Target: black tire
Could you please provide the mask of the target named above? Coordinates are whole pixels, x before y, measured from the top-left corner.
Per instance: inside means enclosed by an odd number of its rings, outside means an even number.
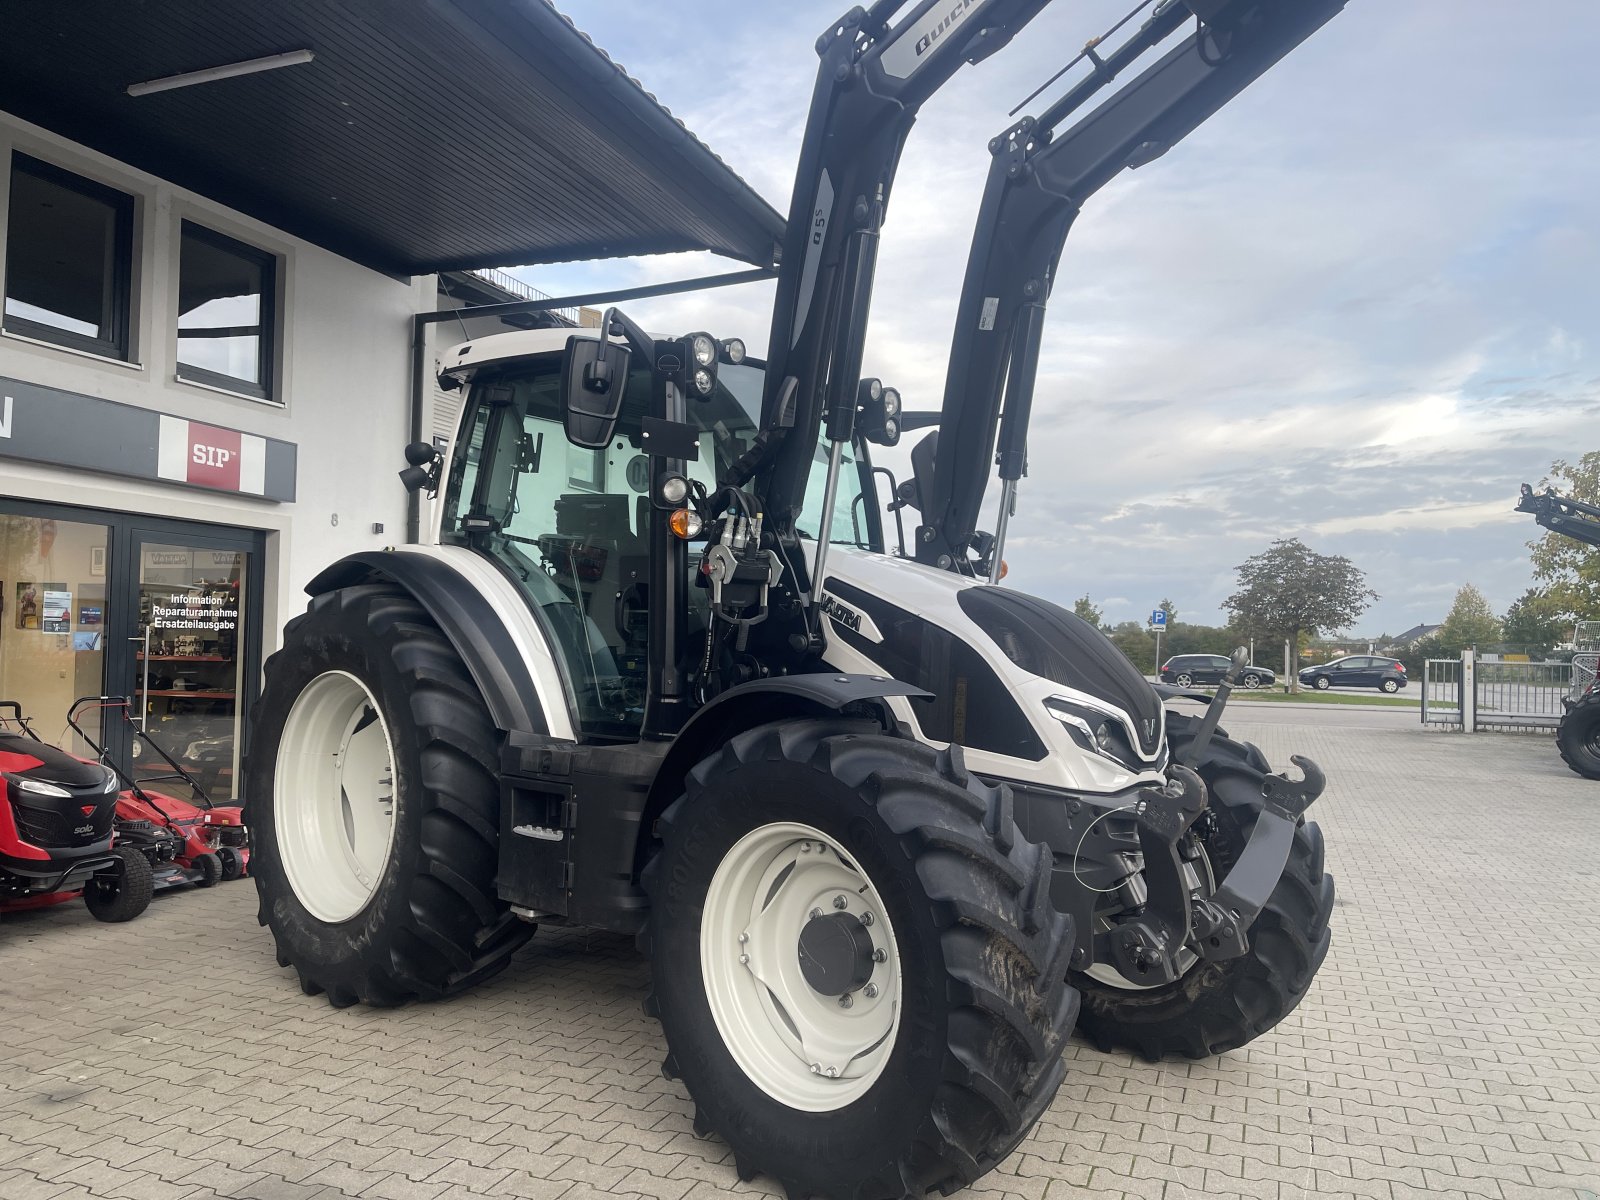
[[[1324,868],[1324,842],[1317,824],[1301,820],[1282,876],[1251,930],[1247,953],[1235,959],[1199,962],[1174,983],[1143,990],[1125,989],[1077,974],[1072,978],[1084,997],[1078,1028],[1102,1051],[1123,1047],[1152,1062],[1169,1057],[1203,1058],[1241,1047],[1275,1027],[1299,1005],[1328,953],[1335,884]],[[1270,768],[1255,746],[1230,740],[1219,730],[1198,770],[1211,792],[1209,808],[1195,827],[1218,883],[1232,866],[1248,840],[1262,805],[1260,780]],[[1169,737],[1175,759],[1191,738],[1197,719],[1168,713]]]
[[[218,854],[208,852],[200,855],[191,860],[191,867],[200,872],[200,877],[194,881],[198,888],[211,888],[224,879],[224,866]]]
[[[407,593],[388,585],[359,585],[320,595],[285,629],[283,649],[268,659],[245,776],[254,875],[260,900],[258,920],[273,931],[279,965],[295,967],[305,994],[323,993],[336,1008],[359,1002],[390,1007],[416,998],[437,999],[462,991],[500,972],[534,929],[515,918],[495,892],[500,827],[495,725],[459,656],[425,610]],[[313,916],[294,893],[281,858],[274,813],[274,772],[285,720],[296,697],[315,678],[333,669],[348,672],[370,689],[389,732],[395,767],[394,835],[384,871],[366,905],[347,920],[329,924]]]
[[[644,873],[653,906],[641,943],[652,958],[654,990],[645,1007],[662,1022],[669,1050],[663,1072],[682,1079],[696,1105],[696,1130],[719,1133],[732,1148],[741,1179],[766,1172],[795,1197],[810,1195],[866,1200],[954,1190],[991,1169],[1021,1140],[1050,1103],[1064,1075],[1062,1052],[1076,1017],[1077,995],[1065,978],[1073,942],[1071,920],[1049,905],[1051,856],[1047,848],[1023,840],[1013,824],[1009,789],[987,787],[965,771],[959,748],[939,752],[857,722],[813,720],[763,726],[737,736],[692,771],[684,796],[668,809],[657,826],[664,843]],[[857,1100],[831,1111],[805,1111],[786,1105],[758,1085],[734,1060],[710,1012],[700,961],[701,920],[709,882],[730,848],[749,831],[780,821],[804,822],[846,846],[881,897],[899,947],[903,998],[898,1035],[881,1074]]]
[[[1385,693],[1393,694],[1399,690],[1400,686],[1399,681],[1392,679],[1383,679],[1380,684],[1381,690]]]
[[[1318,675],[1313,678],[1313,686],[1318,690],[1328,690],[1331,686],[1331,679],[1324,675]]]
[[[132,847],[118,847],[113,852],[120,861],[119,868],[108,868],[91,877],[84,888],[83,899],[90,913],[99,921],[111,923],[127,922],[142,914],[150,905],[154,890],[152,868],[142,852]]]
[[[1561,757],[1571,770],[1584,778],[1600,780],[1600,692],[1594,692],[1581,697],[1563,716],[1556,732],[1556,741]]]
[[[216,852],[221,864],[221,879],[225,882],[235,881],[243,876],[245,869],[243,856],[236,847],[224,846]]]

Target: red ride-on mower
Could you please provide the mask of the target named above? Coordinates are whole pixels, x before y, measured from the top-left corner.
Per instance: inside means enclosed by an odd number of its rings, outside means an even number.
[[[144,911],[150,902],[153,886],[151,865],[141,850],[120,843],[115,826],[118,784],[115,774],[99,764],[84,761],[44,743],[32,730],[18,702],[0,701],[0,777],[5,791],[0,800],[0,914],[65,901],[81,892],[92,915],[105,922],[129,921]]]
[[[139,844],[158,871],[162,863],[172,863],[178,877],[165,881],[167,886],[188,881],[204,888],[245,875],[249,860],[248,835],[239,805],[216,805],[192,774],[132,718],[130,700],[121,696],[83,697],[74,703],[67,717],[68,725],[115,775],[124,787],[116,806],[120,837]],[[90,711],[117,712],[128,725],[135,744],[151,750],[171,771],[139,779],[110,759],[108,752],[85,732],[80,719]],[[178,782],[190,790],[190,802],[146,787],[149,783],[166,781]]]

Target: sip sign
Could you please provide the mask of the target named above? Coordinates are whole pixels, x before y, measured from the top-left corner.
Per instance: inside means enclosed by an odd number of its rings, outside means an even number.
[[[1150,616],[1150,625],[1154,628],[1160,630],[1166,627],[1168,614],[1165,609],[1155,609]]]

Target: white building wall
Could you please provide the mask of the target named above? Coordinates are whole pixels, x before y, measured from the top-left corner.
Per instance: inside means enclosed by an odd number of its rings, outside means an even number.
[[[268,531],[263,653],[275,649],[282,623],[304,607],[303,585],[320,569],[344,554],[405,541],[406,497],[396,477],[409,436],[410,316],[434,308],[436,287],[432,277],[401,281],[382,275],[0,112],[0,209],[3,213],[12,148],[136,196],[131,364],[100,359],[0,333],[0,375],[294,442],[298,449],[296,501],[281,503],[0,459],[0,496],[136,512]],[[180,223],[187,218],[280,256],[278,405],[227,394],[176,378],[177,262]],[[4,270],[4,240],[0,237],[0,279]]]

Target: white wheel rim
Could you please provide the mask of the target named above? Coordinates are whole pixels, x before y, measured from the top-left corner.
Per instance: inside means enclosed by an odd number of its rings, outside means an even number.
[[[801,823],[775,823],[752,830],[727,851],[709,886],[701,922],[701,970],[710,1011],[725,1045],[747,1077],[772,1098],[798,1110],[821,1112],[839,1109],[864,1095],[883,1072],[893,1049],[901,1013],[900,959],[893,928],[877,890],[843,847],[827,834]],[[813,920],[839,913],[854,918],[870,939],[873,956],[870,979],[841,998],[814,990],[803,971],[799,948],[801,931]]]
[[[1260,683],[1260,677],[1253,675],[1247,675],[1244,679],[1244,685],[1246,689],[1254,690],[1258,688]]]
[[[366,684],[345,671],[330,671],[316,677],[296,698],[284,726],[276,762],[273,802],[277,839],[287,878],[297,898],[313,916],[330,924],[348,920],[365,907],[382,879],[394,838],[395,771],[392,744],[381,710]]]

